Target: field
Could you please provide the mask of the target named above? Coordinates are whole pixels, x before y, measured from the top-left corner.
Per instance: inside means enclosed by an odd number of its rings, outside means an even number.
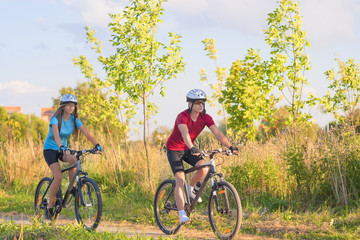
[[[240,195],[243,207],[243,222],[239,235],[244,234],[256,237],[288,239],[358,239],[360,235],[360,212],[356,195],[358,168],[358,137],[341,132],[320,134],[322,141],[314,140],[299,141],[297,146],[286,144],[290,141],[284,135],[264,143],[250,142],[241,146],[239,155],[218,160],[217,170],[225,174],[225,179],[233,183]],[[83,169],[99,184],[103,198],[104,211],[103,218],[104,222],[124,222],[157,227],[153,214],[153,200],[156,187],[161,181],[172,176],[162,144],[150,144],[150,166],[151,182],[148,181],[146,156],[142,142],[129,142],[125,145],[121,140],[98,132],[97,137],[104,147],[104,155],[89,156],[83,165]],[[0,212],[5,213],[33,215],[33,196],[38,181],[45,176],[50,176],[50,172],[42,156],[42,142],[8,140],[0,146]],[[0,238],[13,239],[36,239],[46,235],[43,239],[56,239],[60,231],[64,240],[76,235],[84,239],[127,239],[126,234],[106,232],[89,233],[71,224],[62,226],[46,226],[35,224],[25,226],[6,221],[0,221]],[[206,213],[201,214],[201,209],[206,209],[206,200],[199,208],[199,212],[193,215],[191,225],[181,231],[199,230],[211,233]],[[215,149],[221,147],[215,140],[203,137],[199,144],[202,149]],[[61,216],[67,219],[74,219],[73,206],[62,211]],[[88,147],[89,143],[80,138],[79,146]],[[63,186],[69,180],[64,177]],[[207,199],[208,190],[202,198]],[[47,235],[50,231],[53,235]],[[179,235],[179,239],[184,237]]]

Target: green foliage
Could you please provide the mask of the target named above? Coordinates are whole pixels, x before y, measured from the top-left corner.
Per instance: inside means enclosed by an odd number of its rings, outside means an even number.
[[[245,136],[250,139],[254,139],[256,134],[256,127],[253,120],[260,122],[262,117],[267,117],[273,114],[275,105],[278,100],[271,93],[274,86],[272,84],[271,79],[266,77],[267,64],[261,58],[258,51],[250,49],[244,59],[235,61],[231,67],[229,76],[225,81],[226,90],[222,91],[223,97],[220,98],[220,102],[224,103],[226,111],[232,116],[229,119],[229,127],[233,129],[237,132],[239,138]]]
[[[181,49],[179,45],[180,41],[180,35],[173,33],[169,33],[170,41],[169,46],[156,40],[157,25],[162,22],[160,18],[163,14],[164,9],[162,8],[163,0],[154,1],[146,0],[131,0],[129,6],[126,6],[122,14],[109,14],[113,21],[108,24],[112,35],[110,41],[116,52],[107,58],[101,55],[102,42],[95,38],[95,31],[90,29],[90,27],[86,26],[87,36],[87,40],[93,45],[92,47],[99,55],[98,60],[107,74],[107,78],[102,80],[95,75],[92,67],[84,56],[74,59],[75,64],[79,65],[87,78],[96,86],[105,88],[110,92],[109,105],[112,109],[118,109],[122,123],[128,124],[130,119],[137,113],[137,109],[141,105],[143,118],[141,122],[143,125],[143,130],[144,143],[146,151],[147,161],[149,166],[149,157],[147,143],[147,132],[148,118],[158,112],[157,106],[153,103],[149,101],[150,96],[156,93],[156,89],[159,88],[159,95],[164,97],[166,89],[164,83],[169,80],[176,77],[177,74],[183,71],[185,65],[183,59],[180,55]],[[148,166],[148,173],[150,181],[150,170]],[[122,112],[124,108],[126,113]]]
[[[227,76],[227,68],[225,67],[218,66],[217,61],[217,54],[216,56],[217,50],[215,46],[215,40],[213,39],[206,39],[201,42],[204,44],[204,50],[208,53],[206,54],[211,60],[212,58],[214,62],[216,67],[215,74],[216,72],[217,82],[209,84],[212,90],[213,90],[213,94],[208,101],[209,102],[211,106],[216,106],[216,102],[214,101],[219,101],[219,99],[223,97],[223,95],[222,91],[224,90],[225,85],[225,80]],[[223,103],[218,113],[219,116],[223,115],[223,118],[225,122],[225,127],[227,130],[227,119],[226,115],[225,106]],[[203,81],[209,81],[207,77],[206,71],[202,68],[200,74],[202,82]]]
[[[13,113],[8,118],[5,108],[0,107],[0,142],[4,142],[10,139],[20,140],[27,139],[29,135],[33,141],[38,141],[43,140],[47,137],[48,126],[46,122],[33,114],[31,115],[27,115],[20,113]],[[28,134],[30,129],[30,135]]]
[[[300,197],[304,196],[304,191],[308,191],[306,192],[309,193],[309,182],[312,178],[311,177],[311,170],[307,167],[305,162],[304,151],[298,146],[290,146],[289,145],[283,154],[283,157],[285,161],[287,166],[288,175],[290,182],[293,178],[296,182],[296,189],[293,193],[298,195],[297,198]]]
[[[171,131],[170,129],[164,126],[161,126],[159,127],[153,131],[152,135],[153,143],[156,145],[161,146],[165,146],[167,139],[170,137]]]
[[[287,117],[286,125],[299,126],[306,125],[312,116],[304,112],[305,105],[314,106],[316,101],[311,97],[305,101],[303,99],[303,87],[309,83],[305,77],[305,71],[310,69],[309,57],[305,52],[305,48],[309,46],[309,42],[306,38],[306,33],[301,29],[302,23],[299,13],[299,8],[298,1],[286,0],[281,0],[278,7],[272,13],[268,14],[268,29],[264,30],[265,34],[265,40],[269,45],[271,49],[270,56],[270,60],[266,61],[262,59],[259,52],[253,49],[249,49],[244,59],[235,61],[232,65],[229,75],[224,83],[226,68],[217,68],[218,83],[211,86],[215,91],[214,98],[219,100],[223,105],[226,111],[230,116],[229,120],[230,134],[236,131],[235,136],[240,139],[246,138],[254,140],[256,136],[257,132],[256,122],[261,123],[262,119],[269,120],[274,114],[276,110],[275,105],[284,98],[289,107],[288,112],[291,114]],[[215,61],[217,59],[214,39],[205,39],[203,42],[208,56]],[[205,70],[201,70],[201,77],[202,81],[207,79]],[[277,92],[281,93],[279,96]]]
[[[346,128],[334,129],[325,134],[321,135],[322,140],[319,145],[320,153],[317,165],[318,171],[318,177],[322,178],[324,182],[328,182],[330,184],[333,198],[336,199],[336,203],[346,205],[353,201],[357,202],[360,196],[359,194],[360,190],[360,178],[359,174],[360,168],[360,154],[359,147],[360,141],[359,136],[354,134]]]
[[[127,124],[120,122],[117,115],[117,109],[113,108],[113,107],[108,100],[108,95],[104,93],[98,88],[88,83],[78,83],[75,88],[67,87],[62,87],[59,91],[59,95],[57,98],[53,98],[53,105],[56,109],[60,104],[60,97],[65,94],[73,94],[77,97],[78,101],[78,110],[79,117],[83,123],[87,126],[91,126],[97,129],[101,126],[104,126],[104,129],[111,129],[115,130],[120,133],[126,132],[128,128]]]
[[[325,74],[327,78],[330,83],[327,94],[318,100],[326,112],[330,113],[334,116],[337,121],[342,122],[348,122],[354,127],[358,126],[360,122],[358,110],[358,106],[360,99],[360,63],[355,63],[354,59],[350,58],[347,62],[342,62],[340,59],[336,59],[338,63],[339,69],[338,71],[333,70],[327,70]]]
[[[311,45],[306,38],[307,36],[304,30],[302,30],[302,22],[299,9],[299,2],[291,0],[281,0],[277,9],[268,15],[268,29],[264,31],[266,36],[265,40],[271,48],[271,59],[268,66],[268,74],[280,91],[289,105],[291,114],[289,118],[289,124],[295,123],[299,125],[306,123],[311,116],[303,112],[305,104],[314,105],[315,101],[311,99],[307,101],[303,101],[303,89],[304,85],[308,85],[308,81],[305,77],[305,71],[311,69],[310,64],[309,57],[306,53],[305,49]]]

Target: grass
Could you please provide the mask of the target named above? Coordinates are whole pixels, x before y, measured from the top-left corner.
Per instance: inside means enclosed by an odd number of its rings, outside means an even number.
[[[93,240],[104,239],[118,239],[120,240],[135,239],[139,240],[154,239],[153,237],[140,236],[138,235],[130,237],[123,233],[99,232],[89,232],[81,227],[73,225],[55,226],[47,225],[43,224],[35,223],[28,225],[20,225],[13,222],[0,222],[0,239],[32,239],[36,240],[39,239],[54,240],[60,239],[64,240],[81,239]],[[173,239],[171,238],[162,238],[160,235],[159,239]],[[183,239],[180,235],[175,239]]]
[[[297,166],[293,158],[285,162],[283,153],[286,149],[286,142],[283,138],[265,143],[249,143],[241,149],[240,155],[224,159],[217,170],[222,173],[228,181],[232,182],[239,192],[243,205],[244,214],[241,232],[256,235],[289,239],[360,239],[360,212],[356,198],[346,200],[350,203],[344,206],[332,195],[330,183],[331,178],[327,179],[323,176],[330,176],[319,159],[323,156],[318,148],[309,141],[304,149],[306,154],[297,155],[296,161],[304,161],[300,168],[293,168],[290,172],[288,167]],[[153,200],[156,187],[163,180],[172,176],[165,154],[161,147],[150,144],[150,158],[151,182],[148,181],[147,163],[142,142],[130,142],[126,148],[118,138],[111,145],[107,136],[101,134],[96,138],[103,143],[105,151],[102,156],[91,156],[82,164],[83,168],[99,185],[103,200],[103,221],[120,221],[156,225],[153,212]],[[11,212],[27,214],[33,214],[33,198],[36,185],[43,176],[52,176],[42,156],[42,143],[29,143],[10,140],[0,146],[0,212]],[[44,228],[37,226],[18,226],[13,223],[1,223],[1,236],[14,236],[15,232],[38,236],[52,228]],[[192,224],[188,227],[211,232],[207,216],[207,191],[203,197],[204,202],[198,206],[199,213],[192,214]],[[104,235],[81,236],[90,239],[113,239],[113,235],[120,240],[122,236],[108,233],[98,233]],[[75,219],[73,205],[67,209],[63,209],[61,215],[71,219]],[[215,149],[220,147],[216,141],[210,142],[203,148]],[[80,231],[79,234],[84,234],[77,228],[60,226],[61,231]],[[68,180],[66,175],[62,184],[63,192],[66,188]],[[80,139],[79,146],[89,146],[85,139]],[[330,162],[336,151],[331,151],[326,161]],[[350,167],[356,167],[357,162],[349,161]],[[353,186],[359,183],[354,176]],[[294,176],[304,174],[297,181]],[[13,233],[5,229],[18,229]],[[357,157],[356,152],[351,157]],[[317,178],[323,181],[317,183]],[[355,145],[356,141],[349,141]],[[325,149],[332,150],[331,146]],[[315,188],[323,185],[321,189]],[[337,139],[333,139],[334,145]]]
[[[243,208],[244,212],[241,233],[272,237],[270,236],[286,239],[359,239],[360,235],[360,210],[352,210],[336,212],[330,208],[324,208],[317,211],[309,211],[298,213],[291,210],[279,210],[264,213],[262,208],[256,208],[248,206]],[[139,189],[134,185],[130,185],[114,194],[106,193],[102,193],[104,206],[103,211],[103,221],[124,221],[143,224],[156,225],[153,215],[152,198],[145,193],[139,193]],[[64,234],[62,239],[69,239],[75,234],[81,239],[129,239],[124,234],[107,232],[97,233],[90,233],[74,225],[64,226],[45,226],[37,224],[20,226],[12,222],[0,222],[0,238],[14,239],[15,235],[19,240],[19,233],[23,231],[25,239],[37,239],[49,232],[53,233],[45,239],[55,239],[56,233],[63,232]],[[28,214],[33,214],[33,205],[32,207],[33,195],[30,190],[15,192],[2,189],[0,192],[0,212],[12,212]],[[194,214],[192,216],[193,221],[189,228],[200,229],[211,233],[211,229],[207,217]],[[62,211],[61,215],[71,219],[75,218],[72,203],[71,207]],[[129,238],[130,239],[148,239],[143,237]]]

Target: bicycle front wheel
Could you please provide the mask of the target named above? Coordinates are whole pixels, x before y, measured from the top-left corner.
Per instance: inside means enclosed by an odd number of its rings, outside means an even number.
[[[176,234],[180,227],[179,215],[177,209],[174,192],[175,190],[175,180],[171,179],[167,179],[160,184],[156,192],[154,202],[154,212],[156,221],[160,229],[166,234]]]
[[[95,181],[89,178],[82,178],[80,181],[80,186],[77,186],[78,188],[75,195],[75,210],[76,218],[79,224],[80,224],[89,231],[95,230],[99,224],[102,214],[102,201],[100,191]]]
[[[49,201],[50,187],[52,180],[52,179],[48,177],[44,177],[44,178],[40,180],[36,188],[35,193],[34,201],[35,219],[41,222],[45,222],[46,218],[45,215],[45,211],[48,205]],[[60,187],[55,197],[61,200],[62,197],[61,191]],[[52,221],[53,221],[57,218],[58,214],[59,213],[55,211],[55,215],[53,216]]]
[[[240,228],[242,219],[242,209],[241,202],[235,187],[231,184],[225,181],[217,182],[217,187],[212,192],[210,196],[208,208],[209,219],[212,229],[219,239],[232,239],[238,232]]]

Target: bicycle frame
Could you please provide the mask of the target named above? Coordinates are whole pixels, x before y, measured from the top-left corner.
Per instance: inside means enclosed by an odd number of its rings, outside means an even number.
[[[210,178],[211,182],[212,189],[215,189],[215,185],[216,183],[214,179],[215,176],[218,176],[222,182],[224,180],[222,174],[216,172],[216,166],[214,156],[217,153],[211,153],[209,162],[184,170],[185,175],[192,172],[196,171],[202,168],[209,167],[209,170],[202,182],[201,186],[192,202],[191,203],[190,198],[188,194],[188,187],[186,181],[185,182],[184,188],[185,196],[185,206],[187,203],[190,207],[189,212],[191,212],[195,209],[197,202],[205,187]],[[214,198],[217,210],[219,209],[219,205],[217,199],[216,193],[214,190],[213,195],[214,193]],[[229,208],[229,204],[228,199],[226,192],[225,193],[226,205],[227,209]],[[173,193],[175,189],[175,185],[174,185],[168,197]],[[170,208],[172,209],[170,210],[177,210],[177,208],[175,209]]]
[[[70,181],[67,189],[64,196],[62,196],[61,208],[64,208],[69,207],[66,204],[69,198],[74,185],[76,180],[78,186],[80,186],[80,179],[84,177],[87,177],[88,175],[87,173],[82,171],[81,163],[80,159],[81,153],[79,156],[77,153],[76,158],[77,158],[76,163],[62,169],[61,168],[61,172],[65,172],[70,170],[74,168],[76,168],[76,170],[73,176]],[[80,203],[84,206],[85,206],[82,195],[81,191],[79,191]],[[50,183],[45,192],[43,196],[45,196],[49,190],[50,187],[54,179],[54,177],[53,177],[50,182]]]

